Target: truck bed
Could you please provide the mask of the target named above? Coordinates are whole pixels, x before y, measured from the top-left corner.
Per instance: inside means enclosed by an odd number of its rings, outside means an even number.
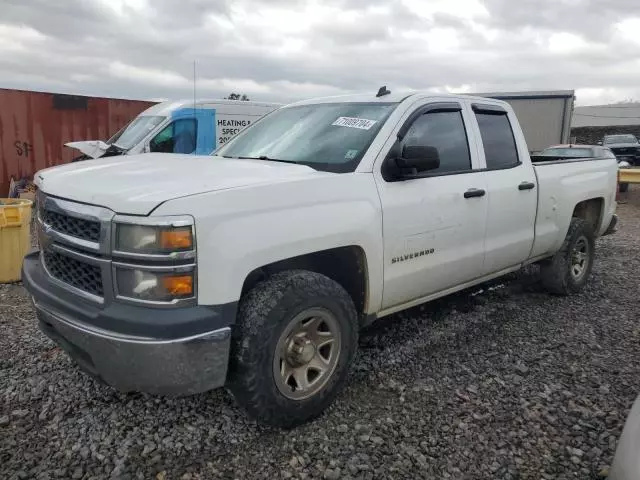
[[[538,183],[538,207],[535,228],[535,240],[531,257],[539,257],[554,252],[560,247],[566,233],[575,206],[585,199],[592,199],[596,202],[601,202],[601,213],[596,226],[596,234],[601,235],[608,225],[615,208],[615,196],[618,170],[616,159],[603,157],[565,158],[545,157],[544,161],[536,162],[532,156],[534,168]]]

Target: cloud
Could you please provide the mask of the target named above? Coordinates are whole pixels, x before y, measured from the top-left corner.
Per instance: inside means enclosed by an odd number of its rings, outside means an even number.
[[[110,64],[108,68],[109,72],[112,77],[130,81],[134,81],[146,85],[154,85],[171,88],[188,88],[190,82],[186,77],[171,71],[161,69],[149,68],[142,68],[117,61]]]
[[[484,0],[492,24],[504,29],[515,31],[525,27],[551,31],[564,31],[588,36],[594,39],[605,39],[610,35],[615,24],[626,19],[640,16],[640,4],[634,0],[520,0],[515,4],[509,0]]]
[[[516,6],[508,0],[307,0],[4,0],[0,20],[0,86],[4,87],[135,98],[191,98],[194,60],[197,66],[197,91],[200,96],[221,97],[235,90],[257,100],[288,101],[306,97],[358,91],[376,91],[382,83],[393,89],[421,89],[433,91],[502,91],[552,89],[576,89],[578,103],[613,101],[615,95],[639,99],[640,43],[636,34],[640,25],[640,3],[634,0],[520,0]]]

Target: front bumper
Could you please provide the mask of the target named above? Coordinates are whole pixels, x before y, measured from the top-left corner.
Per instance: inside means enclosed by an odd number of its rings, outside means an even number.
[[[222,386],[226,380],[232,326],[236,306],[205,307],[200,306],[166,309],[115,304],[99,308],[59,287],[51,281],[41,265],[39,255],[35,253],[26,256],[23,264],[22,275],[24,286],[32,295],[41,330],[70,355],[83,370],[121,391],[137,391],[155,394],[186,395],[198,393]],[[118,330],[105,328],[105,325],[116,325]]]

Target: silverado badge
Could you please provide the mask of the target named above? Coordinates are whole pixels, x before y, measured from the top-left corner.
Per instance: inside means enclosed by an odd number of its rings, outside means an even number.
[[[432,249],[423,250],[406,254],[392,258],[391,263],[393,264],[413,259],[426,255],[434,254],[435,249],[431,248]]]

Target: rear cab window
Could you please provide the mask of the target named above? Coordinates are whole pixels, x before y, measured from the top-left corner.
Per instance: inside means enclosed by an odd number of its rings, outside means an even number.
[[[494,105],[474,104],[472,107],[477,121],[484,150],[487,170],[492,170],[512,168],[521,164],[512,127],[508,117],[507,111],[500,107]]]

